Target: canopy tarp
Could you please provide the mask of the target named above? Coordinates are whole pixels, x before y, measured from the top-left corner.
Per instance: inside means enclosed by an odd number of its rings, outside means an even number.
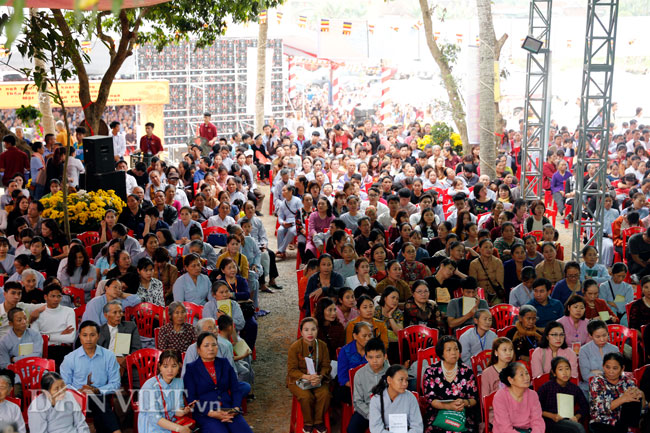
[[[26,0],[24,7],[31,8],[61,9],[70,10],[75,9],[76,0]],[[113,0],[81,0],[79,6],[82,10],[89,10],[93,9],[102,10],[111,10],[113,5]],[[168,0],[122,0],[121,9],[129,9],[139,7],[145,7],[167,2]],[[12,6],[13,2],[14,1],[10,0],[4,6]]]

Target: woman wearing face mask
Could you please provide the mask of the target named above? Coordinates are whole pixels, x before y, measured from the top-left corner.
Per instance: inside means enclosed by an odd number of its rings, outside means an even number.
[[[311,432],[313,428],[317,433],[323,433],[327,431],[324,421],[324,417],[329,407],[331,396],[329,390],[329,378],[331,369],[329,352],[325,343],[317,339],[318,328],[316,319],[307,317],[300,322],[301,337],[290,346],[288,355],[286,384],[293,395],[297,398],[300,403],[304,422],[303,432]],[[305,358],[311,358],[316,374],[310,374],[307,369]]]
[[[619,352],[618,348],[609,342],[609,333],[605,322],[598,320],[593,320],[588,324],[587,329],[592,340],[581,347],[578,358],[581,377],[580,387],[587,395],[589,388],[589,381],[591,377],[602,375],[603,371],[602,369],[604,356],[610,353]]]
[[[72,394],[66,391],[66,385],[61,376],[55,372],[46,372],[41,379],[40,386],[43,392],[34,399],[30,405],[28,411],[28,423],[30,431],[47,432],[52,432],[65,431],[72,432],[89,433],[90,431],[81,408]],[[25,432],[23,423],[23,429],[18,431]]]
[[[389,431],[390,425],[390,414],[406,414],[406,420],[408,428],[408,433],[419,433],[424,431],[423,422],[417,400],[413,394],[407,390],[408,382],[408,373],[405,367],[401,365],[393,365],[388,368],[380,381],[372,390],[372,397],[370,401],[369,416],[369,428],[372,433],[381,433]]]

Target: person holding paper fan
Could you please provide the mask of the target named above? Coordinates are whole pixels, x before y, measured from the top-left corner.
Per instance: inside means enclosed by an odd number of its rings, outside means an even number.
[[[589,385],[589,378],[602,374],[603,357],[610,353],[619,352],[618,348],[609,342],[609,333],[606,323],[600,320],[593,320],[588,324],[587,329],[592,339],[593,340],[581,347],[578,358],[581,377],[580,387],[587,396]]]
[[[631,428],[638,429],[640,420],[641,410],[646,404],[644,394],[637,386],[633,377],[623,373],[624,369],[625,359],[621,353],[615,352],[604,355],[602,367],[603,373],[595,376],[589,385],[590,397],[590,412],[591,416],[590,427],[592,433],[611,433],[626,432]]]
[[[370,401],[369,412],[369,429],[371,433],[397,432],[402,433],[421,433],[425,430],[417,399],[407,388],[408,382],[408,371],[401,365],[397,364],[389,367],[379,382],[372,390],[373,396]]]
[[[571,365],[572,373],[573,377],[578,378],[578,366],[575,351],[567,346],[564,326],[554,320],[546,324],[539,347],[534,350],[530,361],[533,377],[537,377],[551,372],[551,360],[559,356],[568,359]]]
[[[501,381],[505,386],[497,391],[494,397],[493,404],[494,415],[492,431],[496,433],[513,432],[544,433],[545,429],[540,402],[537,393],[529,388],[531,380],[526,366],[520,362],[514,362],[502,369],[499,376]]]
[[[124,371],[125,365],[125,355],[131,354],[142,348],[142,345],[137,326],[133,321],[122,321],[124,315],[121,303],[115,300],[107,303],[103,308],[103,314],[106,319],[106,323],[101,326],[99,336],[98,345],[107,349],[115,354],[122,371]]]
[[[22,308],[15,307],[7,312],[8,320],[11,328],[7,334],[0,340],[0,368],[5,368],[9,365],[21,359],[29,357],[42,357],[43,339],[40,333],[27,327],[28,323],[27,317]]]
[[[478,390],[474,375],[471,367],[466,365],[461,361],[462,347],[456,338],[452,336],[442,336],[436,344],[435,351],[440,360],[429,367],[424,373],[423,386],[423,393],[430,407],[426,414],[427,433],[438,433],[448,431],[445,427],[450,422],[456,422],[460,424],[465,424],[465,430],[472,432],[477,430],[478,422]]]
[[[550,375],[551,379],[540,387],[538,394],[547,431],[561,433],[585,433],[584,427],[579,421],[588,416],[588,402],[579,387],[570,381],[571,377],[575,377],[572,367],[568,359],[558,356],[551,361]],[[576,407],[579,413],[575,413]]]
[[[317,339],[317,320],[311,317],[306,317],[301,321],[300,326],[301,337],[289,347],[287,366],[288,370],[286,380],[287,387],[300,404],[304,422],[303,433],[311,433],[312,429],[318,433],[323,433],[327,432],[324,422],[324,417],[329,407],[331,396],[329,390],[329,378],[331,369],[329,352],[325,343]]]

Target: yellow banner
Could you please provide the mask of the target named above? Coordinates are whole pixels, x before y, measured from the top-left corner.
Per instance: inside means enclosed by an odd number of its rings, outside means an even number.
[[[146,80],[140,81],[130,80],[114,81],[111,87],[110,94],[106,105],[163,105],[169,103],[169,82],[165,80]],[[32,85],[23,93],[26,82],[9,82],[0,84],[0,109],[13,109],[18,108],[22,105],[28,105],[39,106],[37,89]],[[60,84],[60,90],[66,107],[80,107],[79,96],[79,82],[68,82]],[[101,81],[91,81],[90,86],[91,98],[95,101]]]

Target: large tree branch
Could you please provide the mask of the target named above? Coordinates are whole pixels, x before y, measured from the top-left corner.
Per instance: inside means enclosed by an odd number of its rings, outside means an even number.
[[[103,31],[103,24],[102,22],[104,17],[110,14],[110,11],[102,11],[97,15],[96,22],[96,28],[97,34],[100,40],[102,40],[109,50],[110,55],[111,59],[115,56],[115,42],[113,38],[107,35]]]
[[[88,75],[82,58],[78,51],[72,48],[76,46],[75,42],[68,24],[60,9],[51,9],[54,18],[63,36],[67,52],[74,67],[79,81],[79,95],[80,103],[84,106],[91,102],[91,98],[88,80]]]
[[[495,48],[495,60],[499,61],[501,51],[505,43],[508,38],[508,34],[504,33],[501,38],[496,41]]]

